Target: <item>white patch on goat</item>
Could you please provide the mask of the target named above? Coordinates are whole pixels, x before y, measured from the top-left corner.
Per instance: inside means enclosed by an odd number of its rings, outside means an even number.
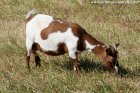
[[[59,23],[63,23],[63,22],[59,20],[55,20],[59,22]]]
[[[47,27],[48,27],[49,24],[53,21],[53,17],[51,16],[46,15],[42,14],[38,14],[33,18],[31,18],[33,19],[29,21],[26,25],[26,42],[27,52],[28,50],[27,55],[30,55],[30,49],[31,51],[32,44],[39,40],[40,40],[40,33],[42,30],[43,29]]]
[[[96,45],[92,45],[87,41],[85,41],[86,45],[86,49],[91,52],[92,49],[96,47]]]
[[[32,33],[36,33],[42,31],[42,29],[46,28],[46,26],[47,28],[49,24],[53,21],[54,21],[52,16],[42,14],[38,14],[33,18],[31,18],[33,19],[29,21],[26,25],[26,31],[29,33],[27,34]],[[30,33],[30,31],[31,31],[31,32]],[[35,32],[32,32],[33,31]]]
[[[37,14],[35,17],[26,24],[26,37],[30,39],[28,40],[31,40],[31,42],[35,42],[36,40],[40,40],[40,33],[44,28],[48,27],[49,24],[53,21],[53,17],[51,16],[46,15],[42,14]]]
[[[106,45],[101,46],[104,48],[105,46]]]
[[[26,44],[27,52],[27,56],[30,56],[31,50],[32,49],[33,39],[31,39],[27,37],[26,40]]]
[[[115,64],[115,70],[117,74],[118,72],[118,68]]]
[[[68,27],[67,33],[65,35],[66,38],[65,41],[66,44],[69,52],[69,56],[73,59],[76,59],[77,58],[76,53],[77,51],[78,53],[77,48],[77,43],[79,38],[75,36],[74,35],[72,31],[71,30],[73,29],[69,28]]]
[[[76,67],[74,66],[73,70],[74,68],[74,71],[76,71]]]
[[[51,51],[57,53],[58,45],[59,43],[63,43],[64,41],[64,37],[62,36],[66,33],[62,33],[60,31],[53,33],[49,34],[47,39],[46,40],[42,40],[42,39],[38,41],[37,39],[36,41],[44,51]]]

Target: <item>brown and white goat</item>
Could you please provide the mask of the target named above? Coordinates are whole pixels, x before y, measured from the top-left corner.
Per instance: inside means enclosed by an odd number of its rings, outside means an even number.
[[[106,47],[102,42],[98,41],[90,35],[79,25],[75,23],[72,23],[60,20],[48,15],[43,14],[39,14],[33,15],[32,16],[33,12],[32,10],[31,12],[29,12],[27,17],[26,20],[26,40],[27,56],[26,58],[28,67],[30,70],[30,55],[32,51],[33,55],[34,53],[36,66],[40,67],[41,66],[40,61],[40,59],[36,52],[38,50],[47,54],[48,55],[56,56],[66,54],[64,53],[68,53],[71,60],[74,66],[74,68],[79,74],[79,67],[80,65],[78,60],[77,57],[78,52],[81,52],[85,50],[88,50],[96,54],[102,61],[102,65],[106,68],[111,70],[112,71],[117,73],[118,71],[119,64],[118,63],[118,55],[117,48],[119,44],[113,45],[115,46]]]

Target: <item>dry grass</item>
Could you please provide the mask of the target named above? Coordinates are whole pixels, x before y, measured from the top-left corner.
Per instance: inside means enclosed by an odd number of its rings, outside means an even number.
[[[3,93],[26,93],[30,92],[31,93],[140,93],[140,4],[115,4],[117,5],[109,4],[91,4],[89,0],[82,0],[68,0],[30,0],[28,1],[24,0],[1,0],[0,3],[0,65],[0,92]],[[25,58],[25,50],[26,52],[25,43],[25,24],[21,21],[23,21],[28,10],[33,9],[31,8],[35,8],[47,14],[80,24],[84,28],[94,37],[108,45],[118,41],[121,44],[119,50],[120,56],[119,61],[122,68],[122,72],[121,75],[115,75],[111,73],[104,71],[97,58],[92,54],[84,52],[78,57],[82,62],[82,66],[81,77],[77,77],[72,69],[72,67],[68,60],[67,54],[62,56],[55,57],[47,56],[46,58],[45,54],[39,53],[42,60],[42,66],[39,70],[34,67],[33,56],[31,59],[32,71],[29,73],[26,67]]]

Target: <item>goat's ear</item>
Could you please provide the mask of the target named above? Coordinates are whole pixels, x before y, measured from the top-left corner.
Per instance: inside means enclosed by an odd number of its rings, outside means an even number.
[[[113,46],[115,50],[117,50],[119,45],[121,45],[119,43],[115,44],[113,42]]]
[[[120,44],[118,43],[114,45],[116,46],[117,49]]]

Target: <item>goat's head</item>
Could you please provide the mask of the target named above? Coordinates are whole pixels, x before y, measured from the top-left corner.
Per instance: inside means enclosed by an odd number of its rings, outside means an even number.
[[[109,46],[106,50],[106,56],[107,57],[103,58],[103,66],[107,69],[112,71],[116,73],[118,73],[119,69],[118,57],[118,53],[117,49],[119,45],[119,42],[118,44],[114,44]]]

